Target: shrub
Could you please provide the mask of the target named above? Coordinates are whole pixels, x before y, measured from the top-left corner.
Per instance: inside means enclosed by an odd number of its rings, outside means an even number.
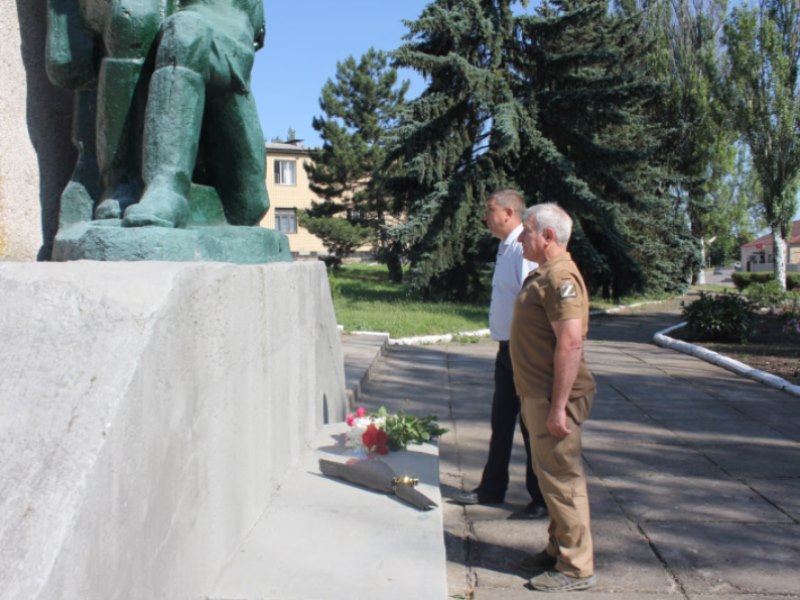
[[[787,301],[789,297],[788,293],[784,290],[778,281],[773,279],[765,283],[754,283],[750,285],[745,289],[744,294],[753,306],[761,308],[767,308],[772,309],[780,307]]]
[[[796,342],[800,342],[800,290],[796,291],[788,292],[782,318],[783,324],[782,332],[790,340]]]
[[[759,272],[755,273],[749,272],[734,272],[731,276],[733,282],[738,291],[744,291],[748,286],[754,283],[767,283],[775,280],[773,272]],[[800,289],[800,273],[796,272],[788,272],[786,280],[787,290]]]
[[[749,338],[754,318],[754,313],[749,301],[740,295],[724,293],[720,295],[711,295],[700,292],[700,298],[688,305],[683,305],[682,313],[687,322],[687,331],[690,339],[710,341],[737,341],[743,343]]]
[[[314,217],[306,210],[298,212],[299,224],[321,239],[328,251],[331,258],[325,260],[326,266],[337,268],[341,266],[342,260],[351,254],[360,246],[364,244],[369,240],[370,232],[369,228],[349,221],[345,218],[331,217]]]
[[[738,291],[742,291],[750,285],[754,283],[766,283],[775,279],[772,272],[734,272],[731,276],[733,282]]]

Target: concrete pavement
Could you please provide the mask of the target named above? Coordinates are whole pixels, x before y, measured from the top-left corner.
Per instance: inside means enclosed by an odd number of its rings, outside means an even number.
[[[654,600],[685,598],[691,600],[800,599],[800,400],[694,358],[651,345],[652,334],[678,321],[678,304],[652,305],[592,320],[586,358],[598,381],[598,396],[584,438],[584,456],[589,476],[598,586],[584,593],[585,597]],[[519,434],[512,459],[510,488],[504,505],[464,507],[447,502],[447,498],[476,486],[487,452],[495,343],[484,341],[474,344],[454,343],[421,347],[393,346],[372,368],[369,382],[361,384],[360,399],[370,410],[382,406],[421,415],[433,412],[450,431],[440,441],[440,470],[449,595],[476,600],[513,600],[531,597],[526,578],[515,566],[526,553],[540,551],[546,540],[546,522],[507,521],[509,513],[524,504],[524,455]],[[550,598],[575,597],[571,594],[552,594]]]

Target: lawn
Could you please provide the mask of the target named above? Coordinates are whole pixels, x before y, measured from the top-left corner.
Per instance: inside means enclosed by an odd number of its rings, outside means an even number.
[[[352,263],[337,269],[329,269],[329,279],[338,323],[347,331],[373,331],[388,332],[393,338],[402,337],[476,331],[488,327],[488,301],[480,303],[464,303],[428,301],[410,297],[402,285],[391,282],[385,266],[360,263]],[[667,298],[626,297],[615,303],[592,299],[590,310],[606,309],[626,304],[631,304]],[[487,290],[491,284],[486,281]]]
[[[388,332],[393,338],[473,331],[488,327],[488,305],[427,301],[409,297],[402,285],[390,281],[386,267],[381,265],[349,264],[338,270],[329,269],[329,278],[337,321],[347,331],[377,331]]]

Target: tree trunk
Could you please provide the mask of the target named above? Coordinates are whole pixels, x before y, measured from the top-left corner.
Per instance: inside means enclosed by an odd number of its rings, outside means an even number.
[[[784,290],[786,290],[786,268],[787,246],[786,241],[781,234],[780,228],[772,227],[773,247],[773,257],[774,273],[776,280],[778,280]]]
[[[696,274],[695,279],[695,285],[706,285],[706,272],[707,252],[705,240],[702,236],[699,240],[700,244],[701,264]]]

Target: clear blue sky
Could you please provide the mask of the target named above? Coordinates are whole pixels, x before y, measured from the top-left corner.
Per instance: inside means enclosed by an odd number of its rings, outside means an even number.
[[[252,77],[252,85],[265,138],[284,137],[291,126],[306,145],[317,146],[322,143],[311,125],[312,118],[322,114],[318,101],[323,84],[336,75],[336,63],[352,55],[357,59],[371,47],[387,51],[397,48],[407,30],[401,20],[416,20],[429,0],[400,0],[396,1],[374,0],[301,0],[285,2],[265,0],[265,7],[267,35],[264,48],[257,54]],[[401,78],[413,81],[408,97],[414,97],[422,91],[423,83],[419,77],[409,72],[401,72]]]

